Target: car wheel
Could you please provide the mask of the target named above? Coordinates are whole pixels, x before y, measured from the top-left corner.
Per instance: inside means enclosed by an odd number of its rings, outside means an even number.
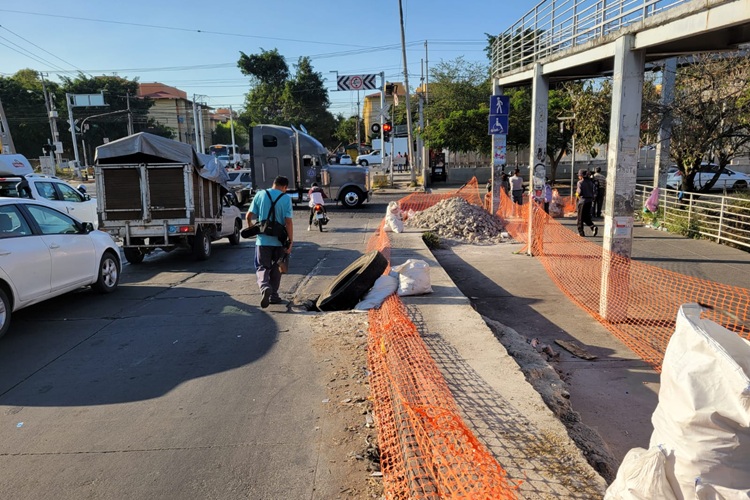
[[[367,167],[369,164],[367,160],[363,160],[359,162],[360,165],[364,167]]]
[[[141,249],[137,248],[133,248],[129,247],[123,249],[126,260],[131,264],[135,265],[139,264],[144,260],[145,254]]]
[[[193,254],[197,260],[207,260],[211,254],[211,242],[210,235],[201,228],[198,228],[193,241]]]
[[[120,273],[120,266],[117,258],[113,253],[108,251],[102,257],[99,268],[97,281],[91,286],[94,290],[100,293],[111,293],[116,289],[119,283]]]
[[[383,273],[388,265],[388,261],[379,251],[375,250],[362,256],[341,272],[319,298],[316,305],[322,311],[348,310],[354,307],[363,295],[373,286],[375,282]]]
[[[357,188],[353,187],[345,188],[340,197],[342,204],[348,208],[355,208],[361,206],[364,201],[363,193]]]
[[[0,287],[0,337],[4,336],[7,332],[10,326],[11,320],[12,307],[9,299],[5,291]]]
[[[738,181],[733,185],[733,189],[736,190],[744,190],[748,188],[748,183],[745,181]]]
[[[240,234],[242,227],[242,223],[237,218],[234,225],[234,231],[228,238],[231,245],[238,245],[240,242]]]

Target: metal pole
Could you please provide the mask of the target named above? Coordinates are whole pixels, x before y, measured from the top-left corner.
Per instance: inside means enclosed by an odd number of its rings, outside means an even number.
[[[576,136],[574,128],[572,138],[572,143],[571,166],[571,197],[574,193],[574,178],[576,155],[575,140]]]
[[[202,104],[198,106],[199,129],[200,133],[199,132],[200,153],[204,153],[206,148],[205,147],[205,138],[204,123],[203,108]]]
[[[71,94],[66,92],[66,104],[68,108],[69,120],[71,134],[73,146],[74,156],[76,167],[77,169],[79,165],[79,154],[78,150],[76,133],[75,128],[75,124],[73,116],[73,106],[71,100]]]
[[[236,146],[235,137],[235,131],[233,121],[233,112],[231,104],[229,107],[230,113],[230,127],[232,146],[232,151],[231,162],[235,162],[239,161],[235,156],[235,150]]]
[[[357,122],[356,127],[356,131],[357,155],[361,154],[360,153],[361,136],[360,131],[360,123],[361,119],[360,114],[360,92],[361,91],[357,90],[357,114],[356,118]]]
[[[405,36],[403,16],[402,0],[399,0],[399,9],[401,33],[401,39],[405,89],[405,98],[407,125],[407,132],[408,142],[407,149],[409,153],[410,163],[413,164],[414,156],[412,130],[412,120],[410,104],[410,91],[405,41]],[[416,181],[416,170],[411,164],[411,181],[414,185]]]
[[[192,105],[193,111],[194,134],[195,140],[195,146],[196,150],[200,148],[199,133],[198,124],[197,111],[196,100],[196,96],[194,93]]]
[[[132,115],[130,105],[130,95],[128,91],[127,96],[127,101],[128,123],[128,135],[133,135],[134,133],[134,128]]]

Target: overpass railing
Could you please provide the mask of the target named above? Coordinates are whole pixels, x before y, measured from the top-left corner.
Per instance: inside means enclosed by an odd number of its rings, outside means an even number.
[[[656,224],[689,237],[699,237],[750,251],[750,196],[732,196],[702,193],[681,193],[672,189],[660,188],[658,211],[650,216]],[[637,184],[635,198],[636,208],[641,209],[652,192],[653,187]]]
[[[536,62],[558,52],[564,51],[617,31],[629,25],[643,20],[689,0],[544,0],[538,4],[507,30],[497,36],[493,44],[492,65],[493,75],[500,75]]]

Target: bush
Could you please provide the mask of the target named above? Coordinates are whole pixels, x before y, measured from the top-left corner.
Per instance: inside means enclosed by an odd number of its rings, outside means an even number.
[[[387,175],[374,175],[373,178],[373,188],[385,188],[389,186],[389,180]]]
[[[439,249],[440,247],[440,239],[438,235],[431,231],[427,231],[422,233],[422,239],[426,245],[430,250]]]

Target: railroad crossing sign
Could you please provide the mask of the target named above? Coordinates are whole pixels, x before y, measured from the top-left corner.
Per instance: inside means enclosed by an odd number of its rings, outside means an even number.
[[[507,135],[508,131],[508,118],[510,107],[509,100],[509,96],[499,95],[492,95],[490,101],[489,127],[488,131],[489,135]]]
[[[346,75],[338,76],[337,83],[337,90],[368,90],[376,89],[376,77],[379,75],[373,74],[367,75]]]

